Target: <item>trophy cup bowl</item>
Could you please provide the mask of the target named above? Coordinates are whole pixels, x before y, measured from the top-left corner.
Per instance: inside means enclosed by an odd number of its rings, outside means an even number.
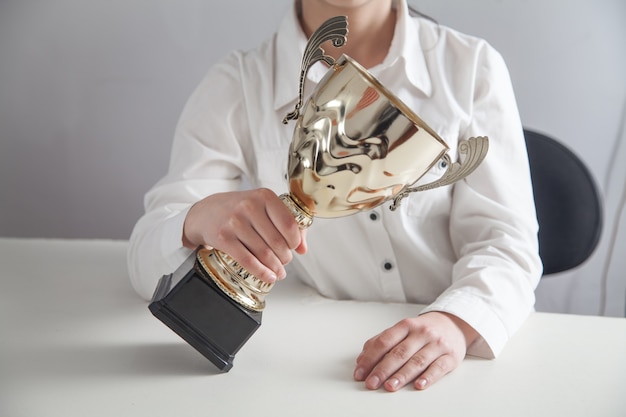
[[[347,18],[339,15],[326,21],[309,39],[303,58],[300,78],[299,99],[293,112],[287,115],[283,121],[296,120],[288,161],[289,192],[279,196],[293,214],[300,228],[305,229],[311,225],[314,217],[337,218],[372,209],[392,199],[391,210],[397,208],[401,200],[411,192],[422,191],[454,183],[470,174],[483,161],[488,149],[488,140],[485,136],[459,141],[458,153],[465,156],[462,162],[452,162],[448,154],[449,146],[422,120],[357,62],[345,54],[336,60],[324,54],[321,45],[329,40],[337,48],[346,42]],[[228,371],[237,352],[260,325],[266,296],[273,286],[258,279],[227,254],[217,249],[199,248],[175,273],[162,277],[149,308],[154,314],[223,371]],[[302,108],[304,84],[309,68],[318,61],[325,61],[330,68]],[[447,168],[438,180],[428,184],[411,187],[440,160]]]
[[[289,153],[288,170],[290,196],[313,217],[332,218],[346,216],[360,211],[372,209],[399,195],[417,181],[447,154],[449,147],[433,130],[375,79],[359,64],[347,55],[342,55],[331,67],[312,94],[297,120]]]

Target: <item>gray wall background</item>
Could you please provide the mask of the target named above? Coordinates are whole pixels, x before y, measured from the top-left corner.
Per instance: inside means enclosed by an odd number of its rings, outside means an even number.
[[[292,0],[233,0],[225,1],[189,0],[0,0],[0,236],[18,237],[126,239],[142,210],[142,195],[165,173],[174,128],[184,102],[211,64],[234,48],[251,48],[273,31]],[[624,121],[626,105],[626,1],[611,0],[411,0],[416,7],[446,25],[488,39],[504,56],[510,69],[524,125],[558,137],[582,157],[596,177],[606,200],[606,227],[600,247],[589,262],[575,271],[543,280],[537,292],[539,310],[591,314],[624,315],[626,290],[626,215],[624,209],[626,173],[620,165],[626,164]]]

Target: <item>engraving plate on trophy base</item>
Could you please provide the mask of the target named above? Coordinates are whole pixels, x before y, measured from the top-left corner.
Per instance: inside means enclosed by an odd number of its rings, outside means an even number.
[[[262,312],[247,309],[226,295],[212,280],[207,278],[198,270],[195,251],[173,274],[165,275],[160,279],[149,307],[151,313],[224,372],[228,372],[232,368],[235,355],[261,325]]]

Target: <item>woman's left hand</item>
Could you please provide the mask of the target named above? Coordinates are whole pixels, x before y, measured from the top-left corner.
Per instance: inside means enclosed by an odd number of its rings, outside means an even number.
[[[374,390],[382,386],[388,391],[396,391],[412,381],[416,389],[425,389],[456,368],[464,359],[468,346],[478,337],[478,333],[464,321],[453,315],[441,312],[429,312],[417,317],[405,319],[366,342],[362,352],[358,357],[354,377],[358,381],[365,381],[366,388]]]

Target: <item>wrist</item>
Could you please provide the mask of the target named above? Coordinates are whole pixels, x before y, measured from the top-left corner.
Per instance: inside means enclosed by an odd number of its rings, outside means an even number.
[[[450,313],[444,312],[436,312],[446,317],[460,330],[463,335],[465,339],[466,344],[466,348],[469,348],[476,340],[480,336],[478,332],[470,325],[462,319],[455,315]]]
[[[184,247],[194,250],[202,244],[199,238],[195,232],[197,228],[193,226],[194,224],[193,218],[194,214],[194,209],[198,203],[196,203],[188,208],[185,218],[183,222],[181,233],[181,242]]]

